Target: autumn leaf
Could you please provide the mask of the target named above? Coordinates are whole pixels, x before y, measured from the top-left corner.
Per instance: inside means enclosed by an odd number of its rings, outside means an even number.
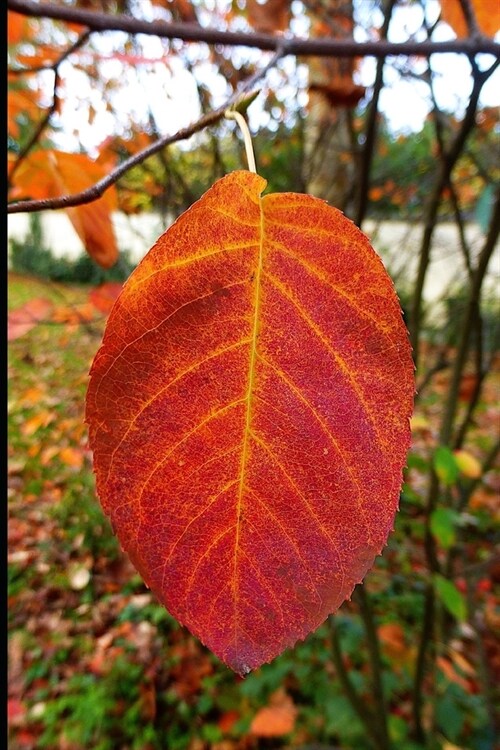
[[[86,407],[98,494],[123,546],[142,576],[168,610],[237,673],[243,674],[269,660],[319,626],[349,596],[382,549],[393,526],[409,440],[414,387],[413,366],[407,334],[392,283],[364,234],[339,211],[312,196],[290,193],[261,195],[266,180],[250,172],[236,171],[219,181],[164,233],[128,279],[111,312],[102,344],[92,367]]]
[[[55,150],[40,150],[28,155],[15,174],[14,181],[16,188],[22,188],[30,198],[39,199],[58,197],[79,192],[90,187],[106,175],[106,171],[102,166],[83,154],[68,153]],[[100,266],[108,268],[114,265],[119,256],[110,214],[117,209],[116,191],[113,185],[101,198],[91,203],[65,209],[87,252]]]
[[[48,318],[53,308],[51,301],[44,298],[38,297],[30,300],[20,307],[13,310],[8,314],[8,341],[14,340],[24,335],[28,332],[40,322]]]
[[[122,288],[122,284],[118,282],[106,282],[89,291],[89,302],[99,311],[107,315],[110,311]]]
[[[290,20],[290,10],[291,0],[264,0],[264,2],[257,0],[247,0],[246,7],[248,22],[253,29],[260,33],[275,33],[278,31],[285,31],[288,27]]]
[[[7,107],[8,117],[8,133],[15,139],[19,137],[20,129],[18,119],[21,115],[26,118],[35,122],[39,119],[42,110],[39,103],[40,91],[36,89],[15,88],[11,87],[8,91]]]
[[[330,118],[338,107],[354,108],[365,93],[365,88],[354,81],[353,76],[358,64],[357,59],[333,58],[320,57],[312,59],[309,65],[309,109],[316,108],[318,99],[323,104],[318,111],[325,111]],[[323,12],[316,10],[311,14],[311,34],[314,38],[331,37],[342,39],[352,38],[354,31],[354,25],[352,15],[349,11],[349,6],[342,0],[331,0],[327,18]]]
[[[84,457],[83,451],[81,449],[68,446],[69,447],[62,448],[59,453],[59,457],[62,462],[68,466],[74,469],[78,470],[82,468]]]
[[[476,479],[480,477],[482,473],[482,467],[478,459],[466,450],[454,450],[454,457],[459,470],[462,475],[468,478]]]
[[[500,30],[500,5],[497,0],[470,0],[471,4],[478,26],[482,33],[492,37]],[[456,35],[460,38],[466,37],[469,33],[467,23],[461,5],[461,0],[441,0],[441,18],[452,28]]]
[[[7,40],[9,45],[16,45],[23,41],[30,41],[33,34],[33,21],[18,13],[12,11],[8,11],[7,16]]]
[[[250,734],[258,737],[269,738],[282,736],[290,733],[294,728],[297,711],[292,699],[283,689],[280,689],[270,696],[269,705],[262,708],[257,712],[252,721],[250,727]]]

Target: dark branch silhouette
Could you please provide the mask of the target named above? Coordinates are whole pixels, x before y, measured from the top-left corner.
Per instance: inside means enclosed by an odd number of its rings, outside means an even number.
[[[164,148],[176,142],[187,139],[196,133],[217,122],[223,118],[227,109],[236,105],[244,95],[252,90],[258,81],[264,77],[270,68],[275,66],[282,55],[282,50],[278,49],[264,68],[259,70],[245,81],[238,91],[233,94],[222,106],[203,116],[190,126],[178,130],[175,134],[162,137],[149,146],[138,152],[124,161],[104,178],[85,190],[72,195],[67,195],[56,198],[37,200],[25,200],[12,203],[7,207],[8,213],[33,212],[42,210],[66,208],[92,202],[100,198],[107,189],[117,182],[119,178],[133,167],[141,163]]]
[[[160,20],[151,22],[123,15],[113,15],[46,3],[36,3],[29,0],[7,0],[9,9],[28,16],[41,17],[81,24],[96,32],[113,30],[126,32],[130,34],[146,34],[168,39],[178,39],[188,42],[203,42],[211,45],[220,44],[234,47],[243,46],[268,51],[282,50],[282,55],[293,55],[323,57],[361,57],[372,56],[378,58],[399,55],[409,56],[414,55],[427,56],[440,53],[461,53],[471,56],[486,52],[500,57],[500,45],[490,38],[480,34],[464,39],[439,42],[426,41],[422,42],[409,41],[398,43],[383,41],[373,41],[359,42],[335,38],[303,39],[287,35],[236,32],[207,28],[191,23],[171,23]]]

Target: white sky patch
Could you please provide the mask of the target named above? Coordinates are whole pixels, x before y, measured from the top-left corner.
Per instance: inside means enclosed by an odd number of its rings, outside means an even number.
[[[196,83],[175,51],[182,48],[184,58],[192,62],[198,81],[210,90],[215,107],[222,105],[230,93],[227,84],[210,59],[209,46],[202,44],[184,45],[175,39],[167,45],[164,40],[144,35],[135,36],[135,47],[150,63],[127,64],[120,59],[110,59],[129,37],[119,31],[95,36],[94,47],[98,44],[98,67],[105,79],[119,81],[112,95],[113,113],[102,99],[100,87],[68,63],[61,67],[64,80],[64,110],[59,122],[65,126],[57,135],[57,145],[68,150],[79,149],[78,142],[92,154],[103,140],[113,134],[126,134],[133,120],[147,124],[151,112],[161,135],[172,134],[196,121],[201,115]],[[384,87],[381,92],[379,106],[393,132],[419,132],[432,107],[427,83],[405,73],[421,74],[427,66],[426,60],[401,58],[389,60],[384,69]],[[272,123],[266,92],[272,90],[280,100],[293,102],[295,107],[304,108],[307,103],[307,66],[287,55],[267,76],[267,82],[256,85],[263,91],[249,111],[250,124],[253,130]],[[472,86],[470,63],[465,55],[436,54],[430,59],[435,76],[435,95],[440,108],[459,117],[463,116]],[[419,4],[396,6],[390,26],[389,40],[401,43],[409,39],[424,41],[427,35],[422,29],[423,11]],[[383,22],[382,14],[370,0],[359,0],[355,5],[356,20],[355,37],[359,42],[375,36],[364,29]],[[500,106],[500,68],[484,86],[479,106]],[[231,60],[244,64],[252,60],[263,67],[272,53],[246,49],[234,49]],[[296,13],[291,27],[296,35],[306,38],[309,32],[309,23],[300,0],[293,0],[292,9]],[[366,57],[355,74],[357,81],[369,89],[374,80],[377,62],[374,57]],[[434,29],[433,41],[454,39],[453,31],[443,22]],[[425,7],[428,23],[432,25],[439,11],[438,2],[430,0]],[[482,56],[481,67],[491,65],[494,59],[490,56]],[[88,116],[89,102],[92,109],[91,123]]]

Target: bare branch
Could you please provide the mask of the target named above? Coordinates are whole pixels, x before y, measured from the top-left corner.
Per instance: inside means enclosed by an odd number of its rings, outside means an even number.
[[[9,68],[8,71],[9,75],[19,75],[32,74],[50,70],[56,71],[63,62],[72,54],[78,50],[87,42],[91,35],[91,31],[85,31],[79,36],[77,40],[64,51],[62,53],[54,62],[32,67],[20,68]]]
[[[283,53],[280,47],[265,66],[245,81],[240,89],[236,92],[219,108],[205,115],[191,125],[178,131],[174,135],[165,136],[127,159],[105,177],[89,188],[78,193],[49,199],[16,201],[7,206],[7,213],[31,212],[52,209],[66,208],[89,203],[100,198],[107,189],[117,182],[119,178],[133,167],[141,163],[167,146],[179,141],[187,139],[194,134],[215,123],[223,118],[227,109],[237,104],[243,95],[251,90],[259,80],[265,76],[269,69],[275,66]]]
[[[413,42],[392,43],[384,41],[355,42],[352,38],[347,40],[332,38],[309,39],[269,34],[234,32],[202,27],[191,23],[169,23],[161,20],[150,22],[128,16],[99,13],[46,2],[35,3],[30,0],[7,0],[9,9],[28,16],[49,18],[81,24],[93,31],[117,30],[132,34],[147,34],[169,39],[178,39],[188,42],[199,42],[256,48],[265,51],[276,51],[281,48],[284,55],[344,57],[372,56],[378,58],[397,55],[414,55],[427,56],[440,53],[462,53],[471,56],[481,53],[488,53],[500,57],[500,45],[491,38],[481,35],[472,38],[439,42]]]
[[[8,178],[10,185],[16,172],[39,140],[43,132],[48,125],[52,116],[57,110],[59,102],[57,91],[60,82],[59,67],[67,57],[84,45],[90,36],[90,32],[85,32],[66,50],[61,55],[55,62],[39,68],[36,72],[51,70],[54,72],[53,97],[52,103],[42,119],[40,120],[31,136],[21,149],[9,173]],[[17,73],[26,72],[33,73],[36,69],[29,69],[26,71],[16,70],[11,72]]]

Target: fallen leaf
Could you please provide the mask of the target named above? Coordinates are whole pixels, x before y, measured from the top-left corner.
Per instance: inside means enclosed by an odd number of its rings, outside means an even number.
[[[237,171],[221,179],[163,234],[127,281],[109,317],[103,343],[93,363],[86,406],[99,498],[133,563],[165,607],[240,675],[272,658],[317,627],[351,594],[384,546],[394,521],[410,434],[409,424],[414,394],[413,364],[406,330],[392,283],[364,234],[339,211],[310,196],[290,193],[261,195],[266,181],[251,172]]]
[[[235,710],[230,710],[223,713],[219,719],[217,725],[221,732],[225,734],[229,733],[237,722],[241,719],[239,712]]]
[[[297,711],[292,699],[283,690],[279,690],[270,697],[269,705],[260,709],[256,714],[253,719],[250,726],[250,734],[259,737],[266,738],[279,737],[290,733],[294,728]]]
[[[377,632],[384,651],[391,659],[401,658],[407,651],[407,646],[405,641],[405,637],[403,629],[398,623],[384,623],[377,628]]]
[[[49,300],[42,298],[33,298],[20,307],[13,310],[8,314],[8,341],[12,341],[26,334],[40,322],[48,318],[52,310],[52,304]]]
[[[65,464],[70,467],[75,469],[79,469],[82,467],[84,458],[83,452],[81,449],[72,447],[66,447],[61,449],[59,453],[59,459]]]
[[[55,418],[52,412],[44,410],[27,419],[21,426],[20,431],[26,437],[30,437],[36,433],[41,427],[47,427]],[[39,446],[35,446],[38,450],[39,450]]]
[[[411,427],[412,432],[425,431],[429,430],[431,427],[431,425],[428,418],[421,414],[413,414],[413,415],[410,421]]]
[[[437,666],[449,681],[454,683],[463,688],[466,692],[470,692],[470,684],[468,680],[463,677],[457,672],[449,659],[439,655],[436,659]]]

